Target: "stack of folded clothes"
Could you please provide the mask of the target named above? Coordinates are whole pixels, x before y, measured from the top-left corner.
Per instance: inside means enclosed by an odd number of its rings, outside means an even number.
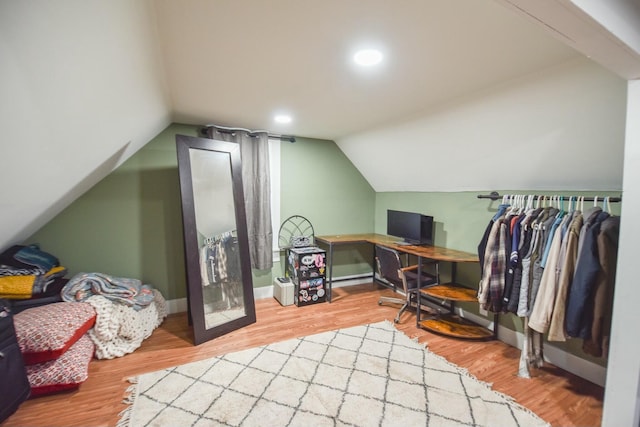
[[[16,313],[30,307],[61,301],[60,292],[68,280],[63,278],[68,270],[61,265],[56,257],[42,250],[36,245],[23,246],[15,245],[0,254],[0,297],[11,301],[13,312]]]

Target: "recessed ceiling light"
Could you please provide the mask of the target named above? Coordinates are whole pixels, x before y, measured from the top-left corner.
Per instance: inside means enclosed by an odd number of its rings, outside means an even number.
[[[373,49],[364,49],[357,52],[354,56],[354,60],[358,65],[365,66],[372,66],[377,64],[381,62],[383,58],[382,54],[379,50]]]
[[[292,117],[288,115],[282,114],[274,116],[274,120],[278,123],[284,124],[289,123],[292,121]]]

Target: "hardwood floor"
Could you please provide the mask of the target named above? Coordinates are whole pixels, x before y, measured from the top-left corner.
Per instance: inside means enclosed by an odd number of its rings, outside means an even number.
[[[126,408],[122,400],[128,385],[127,378],[143,373],[282,340],[345,327],[393,319],[398,307],[377,305],[379,295],[391,295],[391,291],[372,285],[360,285],[335,289],[333,302],[304,307],[289,306],[283,307],[273,298],[256,301],[257,323],[199,346],[193,346],[191,333],[185,313],[171,315],[135,353],[111,360],[95,360],[91,362],[88,380],[77,391],[31,399],[24,403],[2,426],[115,426],[119,418],[119,412]],[[511,396],[554,426],[600,426],[604,389],[549,364],[540,370],[531,369],[532,379],[524,379],[516,376],[520,351],[499,341],[479,342],[457,340],[435,335],[416,328],[414,313],[406,312],[396,327],[422,343],[426,343],[430,350],[465,368],[479,379],[493,384],[495,390]]]

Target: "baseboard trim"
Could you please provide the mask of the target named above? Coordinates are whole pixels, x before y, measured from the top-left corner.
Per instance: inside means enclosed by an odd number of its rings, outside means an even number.
[[[545,361],[568,372],[572,373],[595,384],[604,387],[606,380],[606,368],[562,350],[545,341],[543,351]],[[500,325],[498,327],[498,339],[505,343],[522,350],[524,339],[523,333],[512,330]],[[489,329],[493,329],[493,321],[458,308],[457,314]]]
[[[371,273],[367,275],[352,275],[337,277],[332,284],[332,289],[337,288],[372,283],[372,278]]]
[[[357,275],[349,275],[335,278],[332,288],[336,288],[355,285],[371,283],[371,276]],[[181,298],[179,299],[167,300],[167,305],[168,313],[172,314],[184,312],[188,311],[188,303],[187,298]],[[268,286],[253,288],[254,296],[254,300],[269,298],[272,298],[274,294],[273,285],[268,285]]]
[[[333,283],[332,289],[349,286],[371,283],[371,276],[365,277],[361,275],[353,275],[351,276],[343,276],[335,279],[340,281]],[[274,289],[273,285],[269,285],[264,287],[254,288],[254,299],[256,300],[268,298],[272,298],[274,295]]]
[[[177,313],[186,312],[188,309],[188,305],[187,298],[182,298],[178,299],[168,300],[166,301],[167,305],[167,308],[168,314],[173,314]]]
[[[270,285],[262,287],[256,288],[253,289],[254,295],[254,300],[258,300],[273,297],[274,293],[273,289],[273,285]]]

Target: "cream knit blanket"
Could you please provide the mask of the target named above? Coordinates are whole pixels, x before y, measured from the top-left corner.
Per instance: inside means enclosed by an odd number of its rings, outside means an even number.
[[[154,299],[152,303],[140,310],[136,311],[131,307],[108,299],[96,294],[85,301],[93,306],[97,314],[95,325],[88,333],[95,345],[95,357],[99,359],[110,359],[128,354],[139,348],[144,339],[148,338],[155,328],[159,326],[167,315],[166,302],[160,292],[154,289]]]

